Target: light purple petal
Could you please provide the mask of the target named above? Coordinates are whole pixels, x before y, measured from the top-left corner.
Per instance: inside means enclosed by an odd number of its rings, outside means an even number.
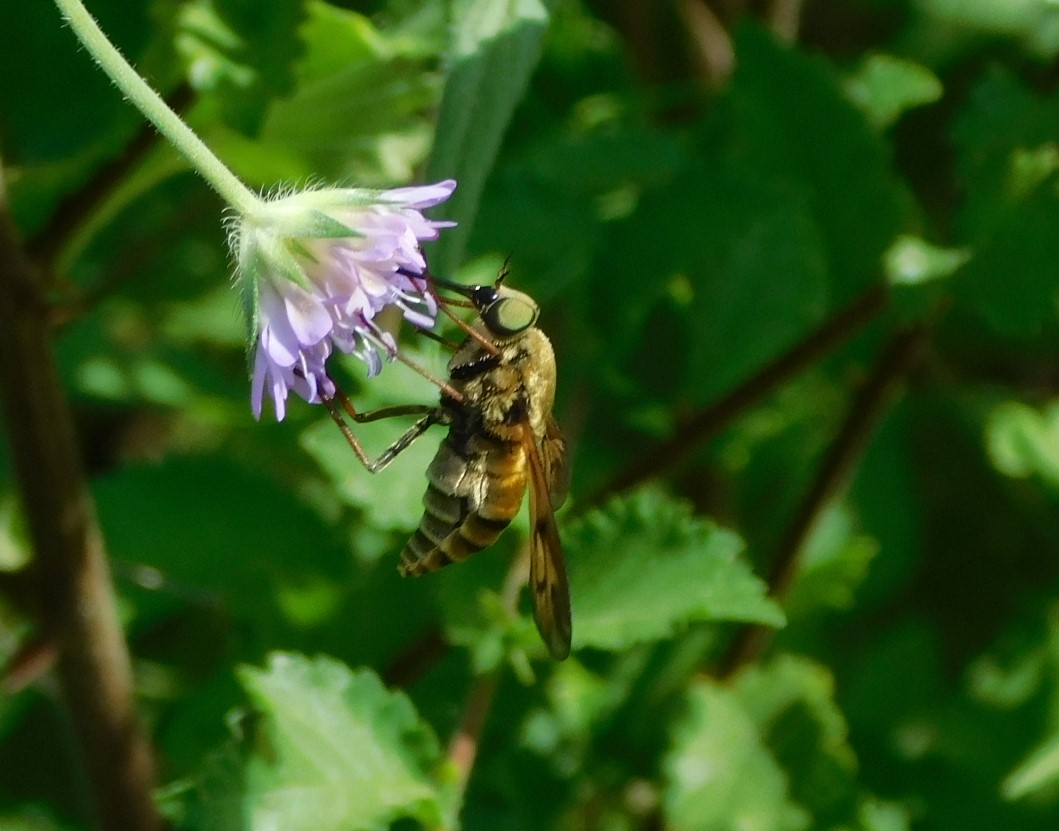
[[[319,299],[292,285],[292,291],[284,297],[284,306],[291,329],[301,346],[311,346],[317,344],[329,334],[333,324],[326,309]]]
[[[387,201],[402,202],[407,208],[421,209],[433,206],[448,199],[455,189],[457,184],[455,180],[450,179],[429,185],[392,189],[385,192],[384,197]]]

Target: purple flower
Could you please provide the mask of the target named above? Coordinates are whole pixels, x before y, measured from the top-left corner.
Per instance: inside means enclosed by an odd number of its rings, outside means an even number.
[[[312,190],[269,201],[262,216],[244,218],[237,232],[239,276],[251,321],[253,360],[251,396],[252,412],[259,419],[266,390],[273,401],[277,420],[283,420],[289,390],[312,404],[333,396],[336,390],[324,367],[333,350],[357,356],[366,363],[369,377],[381,371],[383,355],[392,360],[397,353],[393,335],[379,328],[374,318],[382,309],[393,305],[412,324],[423,329],[433,326],[438,307],[424,275],[426,265],[419,243],[437,238],[439,230],[454,223],[426,219],[420,211],[449,198],[457,183],[450,180],[431,185],[376,192],[353,189]]]

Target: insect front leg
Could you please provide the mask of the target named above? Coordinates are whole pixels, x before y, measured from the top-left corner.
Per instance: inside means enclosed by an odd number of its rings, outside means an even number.
[[[444,416],[438,407],[426,405],[403,405],[381,408],[363,413],[357,412],[344,394],[338,393],[336,398],[324,399],[323,403],[357,457],[367,470],[372,473],[377,473],[386,468],[396,457],[433,424],[443,422]],[[425,414],[376,459],[371,460],[354,434],[346,420],[346,415],[358,423],[366,423],[387,418],[417,414]]]

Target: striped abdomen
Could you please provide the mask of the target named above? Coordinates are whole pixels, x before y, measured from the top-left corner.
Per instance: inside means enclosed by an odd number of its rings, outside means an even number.
[[[451,433],[442,443],[427,472],[429,484],[423,500],[425,510],[418,529],[402,551],[400,571],[404,575],[419,575],[465,559],[492,544],[518,513],[527,485],[527,460],[522,442],[501,440],[482,435],[469,437],[464,447],[456,447],[459,442]]]

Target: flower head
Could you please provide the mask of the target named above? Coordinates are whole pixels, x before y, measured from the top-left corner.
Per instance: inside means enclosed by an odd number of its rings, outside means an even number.
[[[400,310],[404,318],[419,328],[431,327],[438,309],[424,274],[426,265],[419,243],[437,238],[439,230],[454,223],[426,219],[421,211],[450,197],[456,183],[450,180],[427,186],[378,191],[351,189],[311,190],[270,200],[259,215],[242,218],[236,233],[240,280],[250,323],[253,360],[251,402],[255,417],[260,417],[265,392],[272,398],[277,419],[282,420],[289,390],[313,404],[333,396],[336,391],[324,365],[334,350],[360,357],[372,377],[381,370],[383,356],[392,359],[397,354],[394,339],[373,320],[382,309],[391,306]]]

